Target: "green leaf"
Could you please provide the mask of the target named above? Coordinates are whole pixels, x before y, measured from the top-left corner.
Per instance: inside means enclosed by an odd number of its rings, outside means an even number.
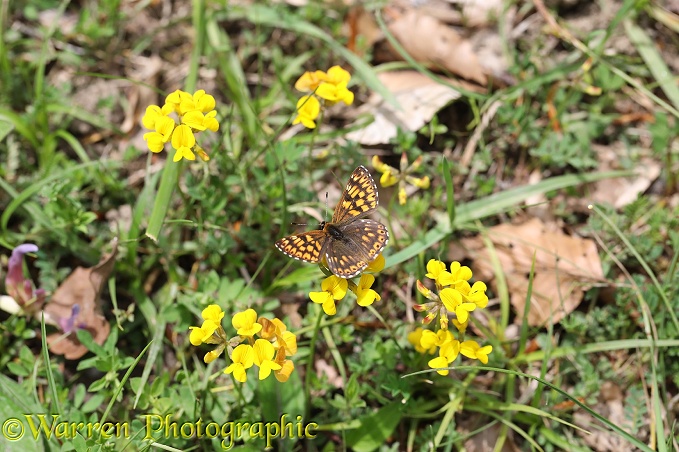
[[[359,418],[360,423],[360,427],[354,430],[347,431],[346,440],[347,445],[353,450],[359,452],[367,452],[375,450],[385,443],[386,439],[391,436],[394,430],[400,421],[402,416],[400,409],[400,402],[392,402],[371,415]]]
[[[624,26],[628,36],[636,48],[660,87],[676,109],[679,109],[679,88],[676,83],[675,76],[664,61],[663,57],[645,31],[629,20],[624,20]]]
[[[0,141],[1,143],[4,139],[14,128],[13,124],[9,121],[2,119],[0,119]]]
[[[154,242],[158,243],[160,231],[168,211],[174,189],[177,185],[179,177],[180,169],[183,165],[183,161],[177,162],[171,162],[168,160],[163,170],[160,185],[155,200],[145,235]]]

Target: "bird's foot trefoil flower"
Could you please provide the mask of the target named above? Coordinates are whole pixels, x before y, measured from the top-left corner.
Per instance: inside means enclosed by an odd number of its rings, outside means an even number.
[[[336,302],[342,300],[345,296],[348,290],[354,293],[357,298],[357,304],[364,307],[369,306],[376,301],[381,300],[381,296],[372,287],[375,281],[375,277],[372,273],[376,274],[385,268],[385,259],[381,253],[363,271],[358,282],[343,278],[331,274],[327,267],[321,264],[321,268],[325,273],[330,275],[321,282],[321,291],[313,291],[309,293],[309,297],[314,303],[321,304],[326,315],[336,315]]]
[[[485,293],[487,288],[483,282],[477,281],[471,286],[468,281],[472,276],[472,270],[456,261],[451,263],[449,272],[444,263],[432,258],[426,265],[427,272],[425,276],[435,281],[436,290],[432,290],[426,287],[421,281],[417,280],[417,289],[428,301],[414,306],[415,311],[427,313],[422,323],[430,324],[435,318],[439,317],[439,327],[436,332],[419,328],[409,334],[408,339],[419,353],[434,353],[437,348],[439,357],[431,359],[428,364],[443,376],[449,374],[446,369],[460,354],[471,359],[477,359],[486,365],[488,361],[488,355],[492,350],[492,346],[488,345],[481,347],[475,340],[464,340],[455,338],[448,329],[449,315],[454,314],[452,321],[460,336],[464,336],[469,320],[470,313],[476,310],[486,308],[489,299]]]
[[[422,161],[422,156],[415,159],[412,164],[408,165],[408,160],[406,154],[402,153],[400,164],[400,169],[396,169],[382,162],[378,156],[373,156],[372,165],[378,172],[382,173],[380,180],[380,184],[384,187],[388,187],[398,183],[398,190],[399,204],[404,205],[407,200],[406,183],[410,184],[419,189],[425,190],[430,187],[430,180],[428,176],[421,177],[417,177],[412,174],[420,168]]]
[[[150,152],[158,153],[165,149],[165,145],[169,142],[175,151],[173,158],[174,163],[182,159],[195,160],[197,154],[202,160],[206,161],[210,159],[209,155],[200,147],[196,145],[195,134],[207,130],[215,132],[219,129],[219,123],[216,118],[215,101],[214,97],[201,90],[196,91],[193,95],[183,91],[177,90],[167,96],[163,106],[150,105],[142,119],[143,126],[152,131],[143,135]],[[175,120],[171,115],[177,116]]]
[[[339,102],[343,102],[347,105],[351,105],[354,100],[354,95],[347,87],[351,77],[350,73],[339,66],[333,66],[326,72],[318,70],[311,72],[306,72],[299,78],[295,84],[296,89],[309,94],[303,96],[298,100],[296,108],[297,114],[292,124],[302,123],[305,127],[312,129],[316,127],[316,120],[321,112],[322,108],[329,107]]]
[[[254,366],[259,368],[258,376],[260,380],[266,379],[272,372],[278,381],[283,382],[287,381],[294,370],[294,364],[289,358],[297,352],[297,339],[295,334],[289,331],[283,322],[277,318],[271,319],[259,317],[254,309],[249,309],[234,314],[230,322],[237,335],[229,339],[221,324],[223,318],[225,314],[218,305],[211,305],[203,310],[202,315],[204,321],[201,327],[191,327],[190,341],[194,345],[199,345],[203,343],[216,344],[217,348],[207,353],[204,358],[205,363],[211,363],[226,350],[231,360],[224,373],[233,375],[238,382],[246,382],[248,369]]]

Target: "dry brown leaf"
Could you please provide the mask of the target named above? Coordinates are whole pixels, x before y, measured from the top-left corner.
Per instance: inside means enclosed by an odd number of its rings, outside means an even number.
[[[365,145],[372,145],[389,143],[392,138],[396,137],[398,128],[407,131],[416,131],[428,123],[439,110],[452,101],[460,97],[460,93],[451,87],[443,85],[416,71],[408,70],[378,73],[378,77],[385,87],[394,94],[401,108],[397,109],[374,92],[368,102],[360,107],[356,113],[371,113],[374,117],[374,121],[364,128],[348,133],[347,138]]]
[[[362,5],[359,4],[352,7],[347,13],[343,27],[343,32],[348,38],[347,48],[360,56],[364,55],[366,50],[371,48],[375,43],[384,38],[383,34],[372,13],[366,10]],[[360,42],[360,49],[358,46]]]
[[[469,27],[483,27],[488,26],[497,21],[498,17],[502,15],[505,5],[502,0],[467,0],[462,3],[462,15],[464,19],[464,23]]]
[[[657,160],[647,156],[642,156],[634,166],[634,175],[630,177],[610,179],[599,181],[594,184],[594,191],[591,197],[587,202],[608,203],[619,209],[633,202],[640,194],[644,193],[661,174],[661,165]],[[621,169],[620,162],[630,158],[626,155],[628,151],[626,146],[621,143],[615,143],[608,146],[592,144],[597,154],[598,165],[599,171],[616,170]]]
[[[425,14],[417,10],[409,10],[388,26],[389,30],[399,42],[406,52],[417,61],[434,68],[441,68],[483,85],[487,84],[487,78],[484,70],[479,61],[471,43],[463,38],[453,29],[434,17]]]
[[[535,252],[535,269],[528,323],[532,326],[541,326],[550,321],[557,323],[578,306],[582,300],[583,294],[592,282],[603,280],[603,272],[595,243],[591,240],[567,235],[554,225],[547,225],[535,218],[520,225],[502,224],[489,229],[488,236],[493,244],[502,269],[505,274],[512,304],[517,314],[517,321],[520,322],[524,311],[533,256]],[[494,275],[488,249],[484,245],[481,236],[461,241],[475,261],[475,275],[479,280],[490,281]]]
[[[69,334],[59,332],[48,335],[47,342],[51,353],[62,355],[67,359],[78,359],[88,352],[86,347],[80,343],[75,333],[75,329],[85,329],[91,334],[95,342],[100,345],[106,340],[110,331],[110,325],[101,313],[99,306],[99,298],[100,292],[113,270],[117,253],[117,239],[114,239],[111,254],[103,256],[96,266],[89,268],[78,267],[62,282],[46,305],[45,314],[55,323],[62,326],[71,319],[71,327],[66,329]]]

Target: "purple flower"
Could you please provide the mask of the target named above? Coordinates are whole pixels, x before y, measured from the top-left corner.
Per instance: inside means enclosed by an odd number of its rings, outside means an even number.
[[[60,327],[64,333],[70,333],[77,329],[82,329],[86,326],[82,322],[76,325],[75,321],[80,311],[80,307],[79,304],[74,304],[72,307],[71,316],[67,318],[63,318],[57,319]]]
[[[5,284],[7,292],[23,309],[35,312],[41,307],[45,297],[45,289],[35,289],[34,291],[32,282],[24,278],[22,265],[23,261],[23,255],[27,253],[33,253],[38,251],[38,247],[33,244],[23,244],[14,248],[8,262],[8,272],[5,279]]]

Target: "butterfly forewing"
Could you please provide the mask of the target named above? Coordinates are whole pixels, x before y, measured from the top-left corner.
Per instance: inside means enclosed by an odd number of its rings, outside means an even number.
[[[299,260],[312,263],[316,263],[320,261],[325,251],[324,249],[329,239],[328,234],[323,230],[313,230],[306,232],[289,236],[278,240],[275,244],[277,248],[285,254]]]
[[[337,224],[355,217],[365,216],[377,208],[378,202],[378,194],[377,187],[372,177],[367,169],[363,166],[358,166],[351,175],[348,183],[343,192],[342,196],[335,209],[331,222]]]

